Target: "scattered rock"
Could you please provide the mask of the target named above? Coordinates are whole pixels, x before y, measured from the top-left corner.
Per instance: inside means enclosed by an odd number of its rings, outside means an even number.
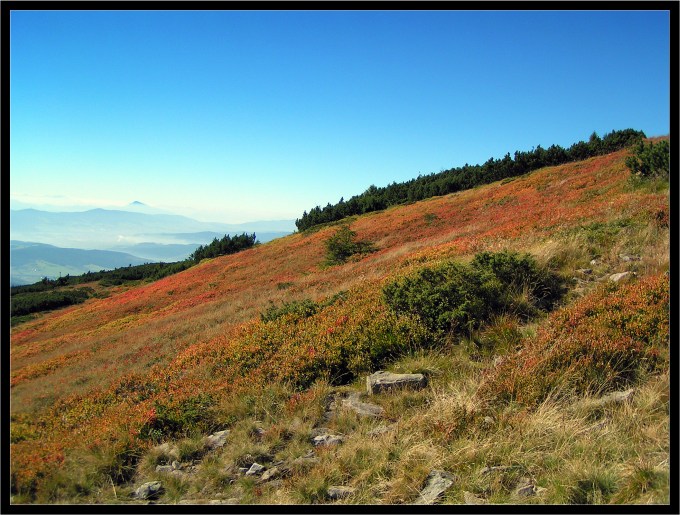
[[[530,479],[524,478],[518,483],[517,487],[514,492],[517,497],[528,497],[536,495],[537,491],[536,487]]]
[[[244,474],[249,471],[249,467],[239,467],[238,469],[239,473]]]
[[[329,499],[336,500],[343,499],[352,495],[355,493],[355,488],[344,486],[332,486],[327,489],[327,496]]]
[[[590,261],[590,265],[592,266],[596,266],[600,264],[600,260],[596,258]]]
[[[265,469],[265,467],[257,463],[253,463],[250,467],[245,473],[246,476],[250,476],[257,475],[261,474]]]
[[[609,280],[616,283],[625,282],[631,279],[637,275],[633,272],[626,271],[628,272],[624,272],[613,274],[609,276]]]
[[[619,255],[620,260],[625,262],[638,261],[641,259],[640,256],[623,254]]]
[[[175,469],[170,465],[157,465],[155,469],[156,473],[169,473],[173,471]]]
[[[359,415],[364,416],[374,417],[376,418],[382,416],[384,409],[379,406],[374,404],[361,402],[358,394],[354,393],[342,401],[342,405],[354,411]]]
[[[493,417],[489,416],[485,416],[483,420],[484,425],[489,426],[494,424],[495,423],[495,419]]]
[[[488,504],[487,500],[479,497],[468,491],[464,491],[463,494],[465,504],[470,505],[475,505]]]
[[[228,430],[223,430],[210,435],[205,438],[205,446],[212,450],[224,446],[226,442],[226,439],[230,431]]]
[[[264,482],[273,479],[282,475],[282,469],[276,466],[273,467],[263,472],[261,476],[260,481]]]
[[[176,470],[180,469],[182,468],[182,464],[181,464],[176,460],[175,460],[171,463],[171,467]]]
[[[366,377],[366,381],[367,387],[367,391],[369,395],[398,388],[404,388],[423,389],[427,384],[427,380],[423,374],[398,374],[385,371],[378,371]]]
[[[456,477],[448,472],[439,470],[432,470],[428,476],[426,484],[424,488],[420,493],[419,499],[413,504],[427,504],[425,505],[433,504],[441,497],[444,492],[454,484]]]
[[[313,445],[316,446],[324,445],[327,446],[333,445],[337,445],[343,442],[344,438],[340,435],[326,434],[322,434],[324,435],[315,436],[312,440]]]
[[[584,275],[591,275],[593,272],[593,270],[589,268],[585,268],[581,269],[578,269],[575,271]]]
[[[133,494],[133,496],[139,499],[145,500],[154,499],[158,498],[163,491],[163,487],[161,481],[155,481],[142,484],[139,488],[137,488]]]

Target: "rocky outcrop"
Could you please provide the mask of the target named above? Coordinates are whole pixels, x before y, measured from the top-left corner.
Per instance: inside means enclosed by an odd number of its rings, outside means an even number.
[[[420,493],[418,500],[414,503],[419,505],[424,504],[428,505],[433,504],[453,485],[456,480],[455,476],[445,471],[439,470],[433,470],[427,477],[425,486]]]
[[[370,395],[396,389],[406,388],[415,389],[423,389],[427,384],[427,378],[422,374],[398,374],[385,371],[378,371],[366,377],[367,393]]]

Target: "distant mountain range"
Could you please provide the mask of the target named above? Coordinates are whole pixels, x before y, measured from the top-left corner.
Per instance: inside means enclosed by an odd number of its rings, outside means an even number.
[[[261,221],[237,224],[202,222],[183,216],[171,214],[157,214],[155,209],[136,200],[128,206],[129,210],[92,209],[85,211],[56,212],[33,209],[10,209],[10,245],[11,279],[14,284],[23,284],[35,282],[46,276],[52,278],[68,274],[75,275],[87,272],[149,262],[171,262],[186,259],[198,246],[229,234],[256,233],[258,241],[263,243],[291,233],[295,230],[294,220]]]
[[[32,284],[39,281],[44,277],[54,278],[67,275],[80,275],[89,271],[93,272],[105,269],[112,269],[130,265],[137,265],[151,261],[127,253],[103,250],[87,250],[71,248],[62,248],[44,244],[11,240],[10,245],[10,285]]]

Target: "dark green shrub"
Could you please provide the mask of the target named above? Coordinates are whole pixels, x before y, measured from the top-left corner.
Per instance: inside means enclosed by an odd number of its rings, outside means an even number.
[[[383,292],[385,300],[390,308],[400,314],[413,314],[422,320],[429,330],[440,335],[457,332],[470,332],[487,322],[494,316],[508,313],[520,317],[529,318],[550,307],[565,292],[561,278],[546,269],[539,267],[531,256],[510,252],[491,253],[485,252],[477,255],[469,265],[453,262],[448,262],[433,268],[423,268],[411,276],[402,278],[385,286]]]
[[[332,265],[345,263],[349,258],[355,255],[374,251],[373,245],[369,242],[359,241],[356,240],[357,233],[351,230],[348,225],[343,225],[337,230],[335,234],[328,239],[325,244],[327,252],[326,264]]]
[[[271,305],[260,317],[263,322],[268,322],[273,321],[287,314],[294,314],[296,319],[299,318],[306,318],[312,316],[319,310],[320,306],[310,299],[303,299],[305,300],[288,302],[280,306]]]
[[[646,146],[642,140],[637,144],[634,150],[634,154],[626,159],[625,163],[634,175],[645,178],[658,178],[668,180],[670,167],[670,148],[668,140],[662,140],[655,145],[652,141]]]

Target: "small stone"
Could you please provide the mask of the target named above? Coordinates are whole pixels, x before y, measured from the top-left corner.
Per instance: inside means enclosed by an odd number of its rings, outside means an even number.
[[[253,463],[251,466],[245,473],[246,476],[249,476],[261,474],[265,469],[265,467],[257,463]]]
[[[532,484],[528,484],[523,486],[518,487],[515,491],[515,495],[519,497],[527,497],[532,496],[536,494],[536,489],[534,485]]]
[[[609,276],[609,280],[616,283],[625,282],[633,278],[636,274],[633,272],[623,272],[619,273],[613,274]]]
[[[464,491],[463,495],[465,503],[465,504],[470,505],[476,505],[487,504],[488,502],[487,500],[479,497],[468,491]]]
[[[224,446],[226,442],[226,439],[230,431],[228,430],[223,430],[210,435],[205,438],[205,443],[206,447],[212,450]]]
[[[328,446],[333,445],[337,445],[343,442],[344,438],[342,436],[329,434],[322,434],[324,435],[317,436],[312,439],[313,446],[318,446],[323,445]]]
[[[426,484],[424,488],[420,493],[419,499],[413,504],[434,504],[443,494],[447,490],[454,484],[456,477],[448,472],[439,470],[433,470],[428,476]]]
[[[483,423],[488,426],[489,425],[493,425],[495,422],[494,418],[490,416],[485,416],[483,420]]]
[[[182,465],[176,460],[174,460],[171,464],[172,468],[177,470],[182,468]]]
[[[591,275],[593,272],[593,270],[589,268],[585,268],[581,269],[577,269],[576,271],[584,275]]]
[[[239,473],[244,474],[249,471],[249,467],[239,467],[238,469]]]
[[[281,470],[276,466],[274,466],[263,473],[261,477],[261,481],[268,481],[280,475],[281,475]]]
[[[600,264],[600,260],[595,258],[590,261],[590,265],[593,266],[598,266],[596,265]]]
[[[620,254],[619,257],[621,260],[625,262],[638,261],[641,259],[640,256],[632,255]]]
[[[136,498],[145,500],[150,499],[155,499],[162,493],[163,489],[162,483],[158,481],[143,483],[133,494]]]
[[[328,498],[335,500],[343,499],[350,496],[355,493],[355,489],[351,487],[343,486],[332,486],[328,488],[327,493]]]
[[[169,473],[174,470],[172,466],[170,465],[157,465],[155,469],[156,473]]]

